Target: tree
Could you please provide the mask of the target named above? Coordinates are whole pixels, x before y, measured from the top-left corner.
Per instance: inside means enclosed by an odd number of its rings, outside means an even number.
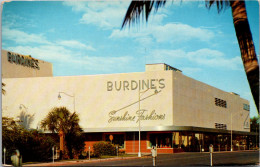
[[[257,117],[250,118],[251,126],[250,127],[250,131],[253,132],[258,132],[259,130],[259,116]]]
[[[21,126],[26,129],[29,130],[30,128],[30,126],[34,119],[34,113],[33,115],[29,114],[24,111],[21,111],[19,116],[18,117],[20,121],[19,123],[20,125]]]
[[[245,5],[245,0],[234,0],[236,1],[228,0],[206,0],[206,6],[209,10],[213,4],[217,5],[218,12],[220,12],[224,7],[229,6],[232,8],[233,23],[235,28],[236,34],[240,49],[242,59],[247,78],[258,112],[259,114],[259,66],[252,37],[248,21],[247,16]],[[141,13],[145,14],[145,18],[148,22],[148,18],[153,8],[154,8],[156,12],[159,8],[164,6],[167,0],[156,0],[148,1],[144,0],[142,1],[132,1],[129,6],[124,19],[122,26],[122,28],[128,24],[133,23],[139,23]]]
[[[260,129],[259,124],[259,115],[256,117],[250,118],[250,124],[251,122],[250,128],[250,132],[252,132],[256,133],[254,137],[254,135],[251,135],[249,139],[251,143],[257,147],[259,146],[259,127]]]
[[[3,88],[5,85],[6,84],[2,82],[2,94],[5,95],[6,93],[5,89]]]
[[[75,145],[79,145],[82,146],[83,141],[79,143],[73,143],[74,140],[78,139],[78,137],[81,137],[82,128],[79,125],[79,118],[77,114],[75,112],[71,114],[67,108],[65,107],[54,107],[48,114],[46,118],[45,119],[41,121],[41,127],[45,130],[49,130],[54,133],[59,133],[60,139],[60,150],[62,153],[66,153],[68,150],[69,157],[72,158],[73,154],[72,155],[73,149],[74,147],[75,149]],[[61,158],[65,158],[65,155],[64,156]],[[77,150],[79,148],[76,148],[76,152]]]
[[[6,163],[11,163],[11,158],[10,160],[11,154],[12,156],[14,152],[17,148],[19,150],[22,156],[23,162],[48,161],[51,156],[52,156],[52,152],[51,148],[55,145],[54,141],[49,137],[45,135],[40,133],[36,130],[29,130],[31,131],[24,129],[21,125],[20,127],[19,122],[15,121],[13,118],[3,117],[2,120],[2,144],[5,149],[6,147]]]

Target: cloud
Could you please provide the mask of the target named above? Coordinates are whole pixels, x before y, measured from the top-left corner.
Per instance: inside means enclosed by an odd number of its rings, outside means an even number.
[[[62,3],[65,7],[66,6],[72,7],[72,10],[77,12],[81,12],[86,10],[88,9],[87,7],[87,3],[83,1],[65,1]]]
[[[80,73],[82,74],[99,73],[110,73],[115,71],[119,71],[123,72],[128,65],[135,62],[133,57],[127,56],[122,56],[118,57],[114,56],[108,57],[93,56],[87,55],[82,56],[82,52],[77,50],[75,51],[65,46],[57,45],[43,45],[35,47],[29,46],[24,46],[8,47],[4,49],[26,55],[30,54],[32,57],[46,61],[52,62],[54,69],[54,73],[62,75],[65,73],[68,73],[64,75],[77,75]]]
[[[3,27],[3,31],[2,35],[3,41],[11,40],[18,44],[22,45],[33,44],[38,43],[36,44],[49,45],[59,45],[77,49],[83,49],[92,51],[96,51],[95,50],[92,46],[88,45],[86,45],[76,40],[62,40],[55,42],[51,42],[46,39],[42,34],[31,34],[15,29],[11,29],[7,27]]]
[[[76,62],[74,63],[82,63],[80,64],[84,67],[83,68],[89,71],[101,72],[106,73],[110,73],[116,71],[122,71],[125,67],[129,66],[129,64],[134,62],[133,59],[135,58],[128,56],[110,57],[91,56],[86,56]]]
[[[169,60],[166,60],[170,58],[172,62],[173,61],[174,61],[178,59],[182,58],[186,56],[186,54],[183,50],[179,49],[175,50],[164,50],[158,49],[160,50],[156,50],[152,51],[151,56],[153,61],[158,62],[169,62]]]
[[[14,41],[18,44],[39,43],[37,44],[50,44],[50,43],[43,35],[39,34],[35,34],[31,33],[31,34],[15,29],[11,29],[7,27],[3,27],[2,31],[2,35],[3,41],[10,40]]]
[[[202,68],[195,68],[189,67],[185,67],[181,69],[186,75],[192,75],[199,72],[203,71]]]
[[[208,41],[214,37],[214,33],[206,29],[198,28],[193,27],[186,24],[182,24],[171,23],[164,25],[155,27],[152,29],[154,33],[153,34],[153,35],[158,42],[171,41],[174,39],[174,41],[187,41],[193,39],[197,39],[203,41]]]
[[[139,30],[130,30],[132,31],[126,30],[118,30],[120,29],[113,30],[109,38],[116,38],[114,39],[121,38],[132,38],[136,39],[141,38],[148,37],[148,36],[154,39],[158,42],[183,42],[194,39],[202,41],[210,41],[213,37],[214,39],[214,33],[208,29],[200,28],[193,27],[189,25],[180,23],[167,23],[169,24],[161,25],[156,25],[145,27]]]
[[[62,41],[58,41],[57,44],[68,47],[73,48],[80,49],[84,49],[94,51],[96,50],[91,46],[89,45],[86,45],[78,41],[74,40],[64,40]]]
[[[116,27],[118,27],[117,28],[121,26],[123,20],[123,16],[124,16],[128,6],[130,3],[130,1],[112,1],[104,3],[105,2],[94,1],[82,2],[70,1],[66,1],[68,2],[63,2],[63,5],[72,7],[72,10],[78,12],[82,12],[84,13],[82,17],[79,22],[82,24],[91,24],[99,27],[103,29],[112,29]]]
[[[32,57],[46,61],[55,62],[53,61],[67,62],[71,60],[71,55],[75,55],[76,54],[62,46],[54,45],[42,45],[40,46],[33,47],[31,46],[21,46],[9,47],[5,48],[5,49],[22,54],[27,55],[32,55]]]
[[[231,58],[226,57],[223,53],[217,50],[207,49],[209,48],[203,48],[205,49],[200,49],[195,51],[189,52],[184,52],[186,51],[180,49],[176,50],[155,50],[151,51],[150,56],[150,63],[161,62],[180,62],[184,63],[184,62],[193,64],[201,66],[201,65],[206,66],[213,68],[227,68],[233,70],[238,70],[242,69],[240,67],[242,64],[240,56],[238,56]]]
[[[241,58],[238,56],[231,58],[227,58],[222,52],[205,48],[193,52],[189,52],[186,54],[189,60],[198,64],[214,67],[220,67],[227,68],[235,70],[237,70],[239,69],[239,65],[241,65]]]

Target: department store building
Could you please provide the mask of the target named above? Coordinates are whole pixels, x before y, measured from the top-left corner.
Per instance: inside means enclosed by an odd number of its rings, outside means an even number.
[[[39,128],[40,123],[46,116],[53,107],[66,106],[71,112],[75,112],[79,115],[80,121],[80,125],[84,130],[86,140],[85,144],[86,150],[90,146],[99,141],[111,141],[127,153],[137,153],[139,149],[139,125],[140,123],[141,143],[141,153],[151,153],[151,147],[157,145],[158,149],[158,153],[171,153],[185,151],[208,151],[209,145],[213,143],[215,150],[230,150],[231,144],[231,130],[232,136],[233,150],[244,149],[248,149],[249,142],[247,137],[251,134],[250,129],[250,110],[249,101],[232,92],[226,92],[202,82],[184,75],[181,70],[177,69],[166,64],[147,64],[144,72],[97,75],[69,76],[62,76],[54,77],[52,73],[52,64],[48,62],[36,59],[28,55],[23,55],[4,50],[2,50],[2,82],[6,84],[5,88],[6,94],[2,96],[2,116],[17,118],[20,112],[24,111],[34,116],[34,120],[31,125],[31,128]],[[58,99],[59,92],[65,92],[60,94],[62,98]],[[71,95],[67,97],[64,93]]]

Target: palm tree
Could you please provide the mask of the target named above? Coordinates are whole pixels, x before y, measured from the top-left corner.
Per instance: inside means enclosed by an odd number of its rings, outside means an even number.
[[[228,0],[206,0],[206,6],[209,10],[215,2],[219,13],[225,6],[230,6],[232,9],[233,21],[239,46],[240,48],[241,56],[249,85],[259,114],[259,66],[252,37],[248,21],[247,16],[245,5],[245,0],[234,0],[236,1]],[[153,8],[155,8],[155,13],[159,7],[163,7],[167,0],[156,0],[148,1],[142,0],[144,1],[132,1],[129,6],[127,11],[121,29],[128,24],[133,23],[139,23],[141,13],[144,13],[146,21],[148,21],[148,18]]]
[[[5,89],[3,88],[5,85],[6,84],[2,82],[2,94],[5,95],[6,93]]]
[[[82,131],[79,125],[79,118],[77,114],[75,112],[71,114],[67,108],[65,107],[54,107],[48,114],[45,119],[41,121],[41,128],[43,128],[45,130],[49,130],[54,133],[59,133],[60,139],[60,150],[63,154],[67,148],[65,139],[70,137],[68,136],[71,135],[76,135]],[[72,149],[67,150],[69,151],[70,158],[73,158],[71,157],[72,153]],[[71,148],[70,145],[69,148]],[[62,155],[61,158],[63,158]]]
[[[20,115],[18,117],[20,121],[19,120],[19,125],[24,128],[28,130],[30,129],[30,126],[34,119],[34,113],[33,115],[29,114],[24,111],[21,111]]]

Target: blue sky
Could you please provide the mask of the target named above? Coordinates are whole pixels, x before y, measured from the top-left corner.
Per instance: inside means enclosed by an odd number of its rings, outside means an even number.
[[[122,30],[120,29],[126,11],[131,1],[82,1],[78,2],[72,1],[17,1],[4,3],[2,11],[2,48],[11,51],[32,56],[52,63],[54,76],[85,75],[119,73],[141,72],[145,71],[145,64],[154,63],[166,63],[183,71],[183,74],[228,92],[237,92],[241,97],[249,100],[251,105],[251,111],[250,116],[252,117],[257,115],[256,109],[251,94],[243,67],[239,48],[236,37],[230,7],[218,14],[215,5],[209,10],[205,8],[205,1],[170,1],[155,14],[150,16],[148,23],[142,22],[138,25],[129,27],[127,26]],[[258,57],[259,57],[259,5],[257,1],[247,1],[246,4],[250,26]]]

